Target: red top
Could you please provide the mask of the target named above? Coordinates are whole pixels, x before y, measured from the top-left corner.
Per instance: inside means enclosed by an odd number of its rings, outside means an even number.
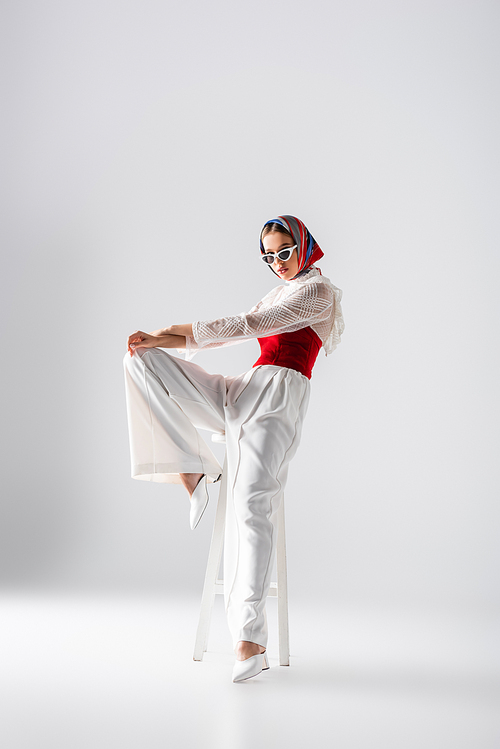
[[[293,332],[258,338],[261,349],[261,355],[253,366],[270,364],[293,369],[299,371],[310,380],[313,367],[322,344],[322,340],[311,327],[306,327]]]

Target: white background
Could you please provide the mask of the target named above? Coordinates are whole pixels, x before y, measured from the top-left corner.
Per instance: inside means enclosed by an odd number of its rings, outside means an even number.
[[[216,497],[194,534],[188,526],[189,503],[182,488],[131,481],[122,364],[129,333],[246,311],[280,281],[259,260],[258,236],[265,220],[289,212],[304,221],[326,254],[317,266],[342,290],[346,327],[341,346],[327,359],[321,351],[312,378],[312,397],[299,450],[291,467],[285,500],[291,600],[363,609],[478,617],[483,622],[498,611],[498,318],[499,5],[493,2],[367,2],[185,2],[32,2],[3,3],[2,78],[3,104],[2,421],[4,431],[2,480],[1,575],[6,595],[92,592],[200,595]],[[240,374],[258,358],[258,343],[252,342],[196,355],[195,362],[213,372]]]

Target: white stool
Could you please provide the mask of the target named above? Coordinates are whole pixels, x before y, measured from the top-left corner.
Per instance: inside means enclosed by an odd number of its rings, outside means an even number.
[[[207,647],[210,623],[215,594],[224,594],[224,580],[218,578],[223,549],[227,494],[227,457],[225,457],[219,492],[215,519],[205,576],[198,627],[196,636],[193,660],[200,662]],[[284,505],[284,496],[277,512],[277,582],[271,582],[268,597],[278,597],[278,613],[279,659],[280,665],[289,665],[289,640],[286,551]],[[225,435],[213,434],[211,439],[215,442],[225,443]]]

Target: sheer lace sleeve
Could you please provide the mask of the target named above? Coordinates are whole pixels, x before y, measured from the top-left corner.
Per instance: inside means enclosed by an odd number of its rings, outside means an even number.
[[[241,338],[235,339],[231,338],[218,340],[213,340],[200,346],[195,338],[190,336],[186,336],[186,345],[185,349],[176,349],[180,353],[184,353],[186,361],[190,361],[201,348],[204,350],[212,348],[216,348],[233,345],[245,342],[246,338]],[[262,306],[262,300],[250,310],[249,314],[257,311]],[[195,323],[193,323],[193,332],[194,330]]]
[[[198,321],[193,323],[193,335],[198,348],[207,348],[215,345],[228,345],[253,338],[270,336],[294,331],[331,318],[334,297],[330,287],[322,283],[308,283],[302,285],[286,297],[278,294],[276,301],[269,304],[272,292],[249,312],[207,321]],[[285,287],[280,287],[280,292]]]

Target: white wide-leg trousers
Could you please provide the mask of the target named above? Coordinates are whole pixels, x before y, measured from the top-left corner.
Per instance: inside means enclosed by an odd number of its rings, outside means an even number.
[[[227,620],[234,646],[242,639],[267,647],[268,632],[265,607],[276,553],[276,512],[282,500],[290,462],[297,450],[310,395],[310,380],[297,371],[273,365],[260,365],[238,376],[228,376],[207,373],[202,367],[174,356],[159,348],[148,349],[140,347],[131,358],[128,352],[124,358],[127,410],[133,478],[168,483],[180,483],[179,472],[205,473],[213,483],[220,476],[222,468],[205,441],[199,436],[198,429],[226,434],[227,480],[228,495],[224,544],[224,595]]]

